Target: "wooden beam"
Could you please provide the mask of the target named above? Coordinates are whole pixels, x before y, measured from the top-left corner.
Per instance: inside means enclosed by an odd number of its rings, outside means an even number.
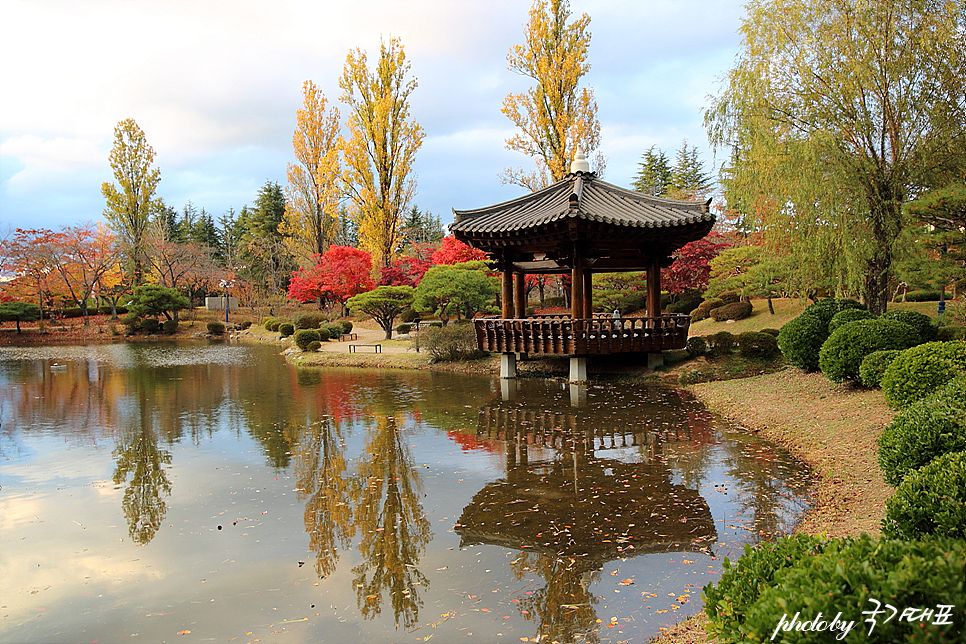
[[[660,259],[656,257],[651,260],[647,275],[647,301],[646,308],[648,317],[653,318],[660,316],[661,310],[661,289],[660,266]]]
[[[584,301],[583,309],[584,317],[588,318],[593,317],[593,303],[592,299],[593,293],[592,271],[588,268],[584,272],[584,289],[583,287]]]
[[[508,265],[503,268],[502,275],[502,284],[501,303],[502,317],[505,319],[513,318],[513,293],[512,268]]]
[[[584,314],[583,310],[584,298],[583,290],[584,286],[584,263],[582,257],[576,257],[575,259],[571,277],[571,295],[572,317],[575,320],[583,318]]]

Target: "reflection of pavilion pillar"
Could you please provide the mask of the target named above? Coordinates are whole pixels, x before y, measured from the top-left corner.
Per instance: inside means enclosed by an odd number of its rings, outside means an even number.
[[[569,387],[570,395],[570,403],[572,407],[576,407],[578,408],[586,406],[587,400],[587,385],[580,383],[571,383]]]
[[[517,387],[516,380],[507,378],[501,377],[501,397],[503,401],[508,402],[516,400]],[[515,354],[508,354],[514,357],[515,359]]]
[[[661,289],[660,266],[660,258],[656,256],[651,258],[647,273],[647,308],[648,326],[652,327],[653,333],[658,334],[662,332],[660,319],[661,311]],[[648,353],[647,363],[648,369],[653,369],[664,364],[663,355],[660,351]]]

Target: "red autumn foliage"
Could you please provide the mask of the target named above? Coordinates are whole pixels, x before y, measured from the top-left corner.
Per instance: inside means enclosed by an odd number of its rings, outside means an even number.
[[[375,286],[371,275],[372,269],[371,255],[367,252],[348,246],[340,246],[332,245],[325,254],[312,256],[316,261],[315,265],[306,269],[294,272],[289,288],[289,298],[304,302],[317,299],[343,303],[354,295],[372,290]]]
[[[428,269],[432,266],[431,262],[416,256],[401,256],[393,260],[390,266],[381,270],[379,279],[377,283],[378,286],[417,286]]]
[[[702,290],[707,288],[710,277],[710,261],[716,257],[720,251],[730,246],[723,236],[716,232],[711,232],[705,237],[687,244],[674,254],[675,259],[671,266],[661,270],[661,284],[663,289],[673,294],[681,293],[691,289]]]
[[[440,264],[449,265],[467,262],[477,260],[485,260],[489,259],[488,254],[481,250],[472,248],[452,236],[447,236],[442,239],[440,249],[433,254],[431,260],[433,264]]]

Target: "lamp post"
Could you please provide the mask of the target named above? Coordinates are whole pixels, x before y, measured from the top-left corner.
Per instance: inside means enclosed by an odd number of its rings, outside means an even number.
[[[945,311],[945,284],[941,276],[940,281],[940,297],[938,305],[938,315],[942,316]],[[940,263],[942,267],[947,252],[947,248],[946,244],[942,244],[940,248]]]
[[[225,324],[227,325],[229,321],[229,288],[234,285],[232,280],[221,280],[220,285],[224,290]]]

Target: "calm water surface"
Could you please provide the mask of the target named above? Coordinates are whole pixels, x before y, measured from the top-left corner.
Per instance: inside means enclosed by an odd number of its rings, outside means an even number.
[[[789,531],[806,507],[808,473],[779,448],[721,424],[684,391],[639,385],[577,386],[537,379],[509,383],[490,378],[431,373],[290,367],[269,347],[216,344],[115,345],[0,349],[0,642],[415,642],[639,642],[701,608],[700,589],[717,578],[723,557],[739,555],[743,545]]]

